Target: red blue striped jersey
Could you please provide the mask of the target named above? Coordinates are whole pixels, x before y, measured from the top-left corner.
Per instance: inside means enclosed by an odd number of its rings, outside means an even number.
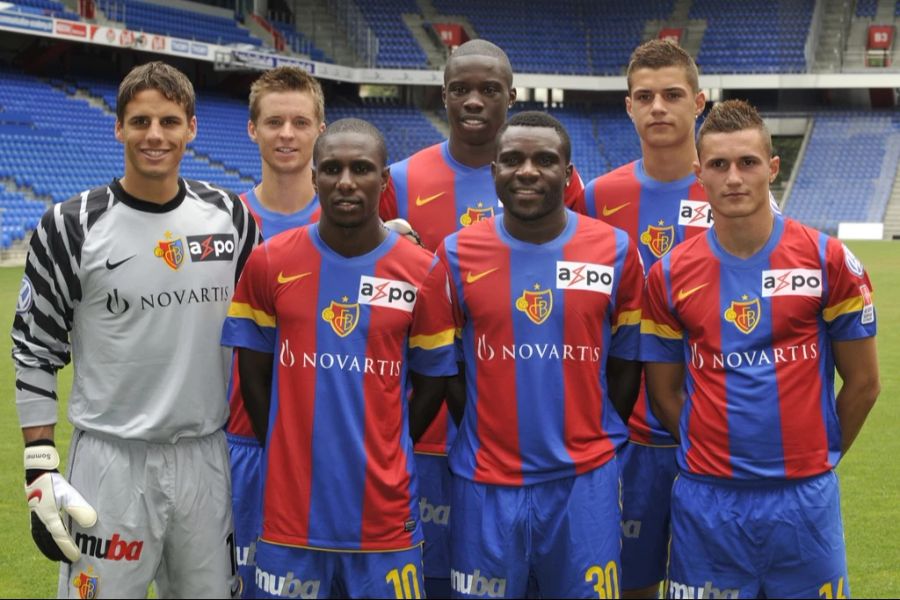
[[[385,551],[408,548],[422,541],[411,440],[408,433],[407,384],[408,369],[430,376],[447,376],[456,373],[455,329],[451,312],[446,272],[431,253],[400,240],[394,232],[372,252],[353,258],[341,257],[322,242],[315,224],[273,237],[252,254],[240,280],[223,331],[223,344],[274,353],[273,389],[264,462],[263,539],[272,543],[328,549]]]
[[[876,326],[871,283],[860,262],[839,241],[790,219],[776,216],[774,230],[766,245],[755,255],[744,260],[729,254],[719,245],[714,230],[681,244],[651,269],[645,291],[641,343],[642,360],[653,362],[686,362],[686,398],[680,421],[679,467],[684,471],[700,475],[743,480],[803,478],[822,473],[834,467],[840,458],[841,434],[835,404],[832,340],[849,340],[875,336]]]
[[[657,181],[645,173],[642,162],[639,158],[589,182],[585,189],[585,203],[587,214],[626,231],[637,246],[641,255],[645,272],[677,244],[684,240],[707,231],[712,224],[712,214],[704,191],[693,174],[682,179],[670,182]],[[674,446],[677,442],[661,424],[651,410],[646,388],[642,381],[639,395],[628,423],[630,439],[641,444],[659,446]]]
[[[628,433],[607,395],[606,361],[609,355],[627,359],[637,359],[643,274],[637,250],[625,232],[567,210],[568,221],[564,233],[548,243],[537,245],[514,239],[498,217],[449,236],[436,254],[447,265],[466,371],[466,407],[462,423],[448,460],[453,474],[479,482],[502,485],[526,485],[581,474],[608,462]]]
[[[433,252],[447,236],[463,228],[502,213],[502,204],[498,198],[489,164],[478,168],[469,167],[458,162],[450,154],[448,140],[420,151],[390,167],[391,177],[380,202],[380,215],[384,221],[400,217],[406,219],[419,234],[425,247]],[[416,451],[435,454],[447,454],[457,433],[455,424],[444,406],[416,446]],[[565,198],[566,205],[583,213],[583,182],[575,170],[566,189]]]
[[[302,226],[319,221],[320,207],[317,196],[305,207],[299,211],[289,214],[275,212],[264,207],[255,195],[255,188],[252,188],[240,196],[256,222],[262,236],[266,239],[293,228]],[[232,360],[231,378],[229,382],[228,394],[230,410],[229,420],[226,429],[229,433],[251,438],[255,437],[249,418],[244,407],[243,398],[240,389],[239,371],[237,364],[237,355],[235,354]]]

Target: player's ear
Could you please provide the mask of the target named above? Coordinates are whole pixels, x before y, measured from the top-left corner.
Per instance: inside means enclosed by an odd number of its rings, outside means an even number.
[[[699,160],[695,160],[692,164],[695,176],[698,182],[702,186],[704,185],[700,176],[701,170],[701,166]]]
[[[769,183],[773,183],[777,176],[780,170],[780,156],[773,156],[769,161],[769,168],[770,172]]]
[[[441,85],[441,95],[442,103],[445,109],[447,108],[447,89],[445,85]]]
[[[391,167],[387,166],[382,169],[381,177],[382,181],[381,190],[383,192],[385,191],[390,177],[390,168]]]
[[[706,102],[706,98],[704,92],[701,90],[696,94],[695,99],[695,119],[699,117],[704,111]]]
[[[311,169],[311,177],[313,188],[316,194],[319,192],[317,184],[317,170],[315,166],[314,165]]]
[[[571,180],[574,168],[574,165],[570,162],[569,162],[565,170],[566,175],[565,176],[565,183],[567,187],[568,185]]]
[[[508,108],[512,108],[512,107],[515,102],[517,98],[517,90],[514,86],[510,88],[509,97]]]
[[[115,131],[115,138],[120,142],[124,142],[123,123],[117,119],[116,119],[114,131]]]
[[[197,120],[196,116],[192,116],[188,123],[188,139],[192,141],[195,137],[197,132]]]
[[[255,143],[257,143],[257,133],[255,124],[253,123],[252,119],[248,119],[247,125],[247,129],[248,137]]]

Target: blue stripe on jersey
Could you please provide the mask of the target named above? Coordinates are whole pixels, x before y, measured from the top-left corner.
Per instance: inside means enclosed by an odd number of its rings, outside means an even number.
[[[466,212],[469,207],[475,207],[480,201],[483,205],[482,209],[492,208],[494,216],[502,213],[502,206],[498,200],[489,164],[476,168],[466,166],[455,160],[449,152],[449,142],[444,142],[441,146],[441,154],[445,162],[455,172],[454,188],[455,210],[457,217],[457,221],[454,225],[458,231],[463,226],[459,219]]]
[[[604,357],[601,364],[606,364],[606,353],[627,360],[639,360],[640,330],[640,322],[633,326],[625,325],[618,327],[616,337],[612,339],[612,327],[616,326],[617,322],[612,322],[609,328],[604,329],[603,345]],[[609,313],[611,318],[615,319],[615,312],[617,308],[618,291],[624,274],[628,248],[630,239],[627,233],[620,229],[614,228],[616,244],[614,269],[616,274],[611,292]]]
[[[318,197],[316,194],[310,203],[299,211],[289,214],[280,213],[269,210],[261,204],[255,193],[255,187],[247,191],[245,195],[248,204],[261,220],[260,228],[264,238],[268,239],[284,231],[309,224],[311,216],[319,207]]]
[[[352,373],[338,369],[338,357],[355,357],[364,362],[369,330],[369,308],[358,304],[359,312],[357,325],[347,337],[340,337],[320,314],[316,321],[316,345],[317,359],[313,438],[311,445],[313,474],[310,495],[310,512],[309,539],[312,545],[318,540],[341,540],[340,532],[351,528],[361,534],[366,476],[364,370]],[[357,304],[360,278],[362,274],[373,275],[375,263],[389,251],[399,238],[394,233],[371,253],[349,259],[336,254],[319,237],[317,225],[311,225],[310,238],[322,256],[322,270],[329,275],[320,278],[316,311],[323,311],[333,301],[346,304]],[[346,480],[334,477],[332,473],[316,473],[316,466],[328,465],[338,458],[342,463],[342,470],[352,475]],[[345,427],[338,432],[321,424],[343,423]],[[333,369],[322,368],[324,360],[330,364],[329,354],[334,357]]]
[[[564,260],[563,249],[575,233],[578,219],[570,213],[566,227],[562,234],[550,242],[540,245],[527,244],[511,237],[503,226],[502,219],[495,219],[495,226],[499,237],[510,249],[510,288],[513,302],[526,291],[535,291],[535,285],[539,285],[541,290],[551,290],[553,303],[550,315],[544,323],[536,324],[522,311],[511,305],[513,337],[519,359],[524,351],[534,358],[515,361],[519,444],[525,485],[545,480],[543,473],[554,471],[563,477],[576,475],[573,464],[568,475],[560,471],[560,464],[571,464],[572,460],[565,445],[565,405],[563,361],[555,360],[552,366],[539,358],[540,349],[563,348],[565,339],[563,326],[565,310],[564,293],[556,288],[557,261]],[[547,430],[559,431],[557,435],[546,435]],[[537,394],[542,390],[551,391],[545,395]],[[547,441],[554,442],[550,447],[545,446]]]
[[[408,176],[409,158],[405,159],[390,166],[390,175],[394,185],[395,197],[397,212],[397,217],[409,220],[408,191]]]
[[[681,200],[688,199],[690,190],[696,179],[693,174],[678,180],[669,182],[658,181],[647,175],[643,168],[643,159],[635,163],[634,174],[640,185],[640,193],[638,227],[638,237],[635,242],[644,264],[644,273],[649,272],[650,267],[660,259],[653,254],[648,245],[640,241],[641,235],[651,227],[673,227],[673,239],[670,249],[685,240],[685,227],[679,224],[679,213]]]
[[[594,218],[598,217],[596,202],[595,186],[592,180],[585,189],[584,193],[586,212],[587,215]]]

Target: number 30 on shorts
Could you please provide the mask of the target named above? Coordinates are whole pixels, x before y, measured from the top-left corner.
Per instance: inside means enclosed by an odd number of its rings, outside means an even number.
[[[394,568],[386,574],[386,582],[394,586],[395,599],[418,599],[422,597],[420,590],[416,564],[408,563],[401,569]]]
[[[610,561],[603,567],[595,565],[588,568],[585,574],[585,582],[594,582],[593,588],[597,593],[599,599],[603,600],[615,598],[619,598],[619,585],[617,571],[617,566],[615,561]]]

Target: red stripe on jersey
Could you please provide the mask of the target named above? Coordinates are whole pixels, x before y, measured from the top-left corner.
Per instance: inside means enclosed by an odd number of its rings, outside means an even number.
[[[704,201],[708,200],[705,190],[700,183],[695,181],[689,188],[688,197],[687,199],[693,200]],[[694,226],[684,225],[684,240],[688,240],[696,235],[704,234],[708,231],[709,227]],[[707,211],[711,211],[711,208],[707,208]]]
[[[315,416],[316,378],[312,369],[308,376],[279,378],[277,416],[269,436],[264,478],[266,483],[263,512],[263,537],[269,541],[303,545],[309,543],[311,490],[313,479],[312,466],[313,450],[312,445]],[[321,272],[321,256],[309,238],[307,230],[296,230],[267,242],[271,246],[290,242],[297,247],[289,252],[272,250],[270,256],[292,260],[286,265],[270,263],[268,285],[277,286],[273,294],[280,319],[290,318],[290,311],[278,306],[279,296],[291,294],[291,285],[304,285],[304,298],[317,299]],[[299,339],[291,338],[289,350],[297,360],[302,360],[304,351],[315,352],[317,347],[316,326],[292,328],[303,332]],[[282,269],[289,273],[310,271],[310,275],[295,283],[277,284],[276,279]],[[279,326],[274,368],[277,369],[282,358],[282,330]],[[267,475],[271,469],[291,473],[291,477]],[[291,511],[283,509],[290,498]],[[277,457],[279,462],[272,464],[271,457]],[[287,296],[285,304],[291,304]]]
[[[688,416],[688,447],[686,458],[690,471],[728,478],[732,475],[730,463],[728,409],[725,376],[724,370],[714,374],[708,368],[704,375],[696,373],[694,364],[690,363],[688,367],[695,385],[707,385],[702,395],[712,401],[691,404]],[[678,269],[673,263],[672,270],[671,293],[676,313],[682,312],[682,303],[693,302],[700,306],[713,307],[716,312],[703,322],[700,340],[708,340],[702,351],[709,356],[715,353],[710,348],[721,348],[721,317],[718,313],[720,305],[719,264],[705,240],[694,246],[695,251],[707,254],[707,260],[691,262],[695,269]],[[690,291],[705,283],[703,288],[679,300],[682,290]],[[694,344],[694,331],[689,331],[688,344]],[[706,449],[718,456],[711,456],[704,453]],[[702,445],[698,444],[699,439],[703,440]],[[678,258],[673,256],[672,263]]]
[[[477,450],[474,480],[504,485],[522,485],[521,453],[518,435],[518,398],[514,368],[509,369],[502,379],[489,377],[489,361],[477,360],[475,374],[477,401],[477,435],[480,440],[491,440],[488,446],[481,444]],[[510,250],[504,245],[489,242],[491,255],[476,251],[460,253],[459,273],[463,284],[463,297],[470,307],[486,306],[495,308],[494,312],[513,310],[513,300],[510,288]],[[499,348],[514,345],[513,318],[507,317],[485,325],[486,332],[479,329],[480,319],[473,313],[473,331],[477,350],[479,338],[483,335]],[[508,481],[498,481],[497,474],[513,472],[520,474]],[[478,230],[492,240],[496,235],[492,225]],[[479,300],[468,302],[476,294],[480,296]],[[488,276],[483,275],[492,269],[497,269]]]
[[[442,152],[443,144],[437,144],[412,155],[409,159],[407,170],[407,198],[397,198],[397,202],[407,202],[407,219],[419,234],[425,247],[433,253],[446,236],[450,235],[459,229],[460,225],[457,221],[456,209],[455,182],[457,175],[444,159]]]
[[[632,162],[605,175],[594,181],[596,218],[625,231],[637,245],[640,235],[639,227],[641,190],[640,182],[634,172],[636,163]]]
[[[808,361],[776,361],[775,374],[778,390],[785,478],[799,478],[817,475],[831,468],[828,457],[828,439],[822,412],[823,381],[819,376],[810,377],[810,370]],[[819,330],[817,320],[801,321],[797,315],[819,315],[821,298],[804,296],[771,296],[772,330],[775,334],[774,347],[792,346],[806,349],[818,343]],[[817,256],[809,251],[809,241],[807,236],[790,236],[793,223],[788,221],[781,241],[770,256],[770,269],[822,269]]]
[[[600,383],[600,372],[584,374],[587,368],[582,361],[563,358],[565,427],[564,436],[567,449],[578,474],[588,472],[607,462],[615,452],[615,448],[601,427],[604,399]],[[573,347],[592,347],[597,345],[598,332],[602,331],[611,311],[585,310],[575,310],[580,301],[596,304],[596,292],[573,290],[566,290],[565,294],[564,333],[564,344]],[[573,236],[573,241],[563,248],[564,259],[568,261],[578,261],[587,255],[598,257],[597,263],[615,266],[616,248],[616,238],[611,231],[602,236],[588,236],[583,233],[590,220],[579,218],[579,228]]]

